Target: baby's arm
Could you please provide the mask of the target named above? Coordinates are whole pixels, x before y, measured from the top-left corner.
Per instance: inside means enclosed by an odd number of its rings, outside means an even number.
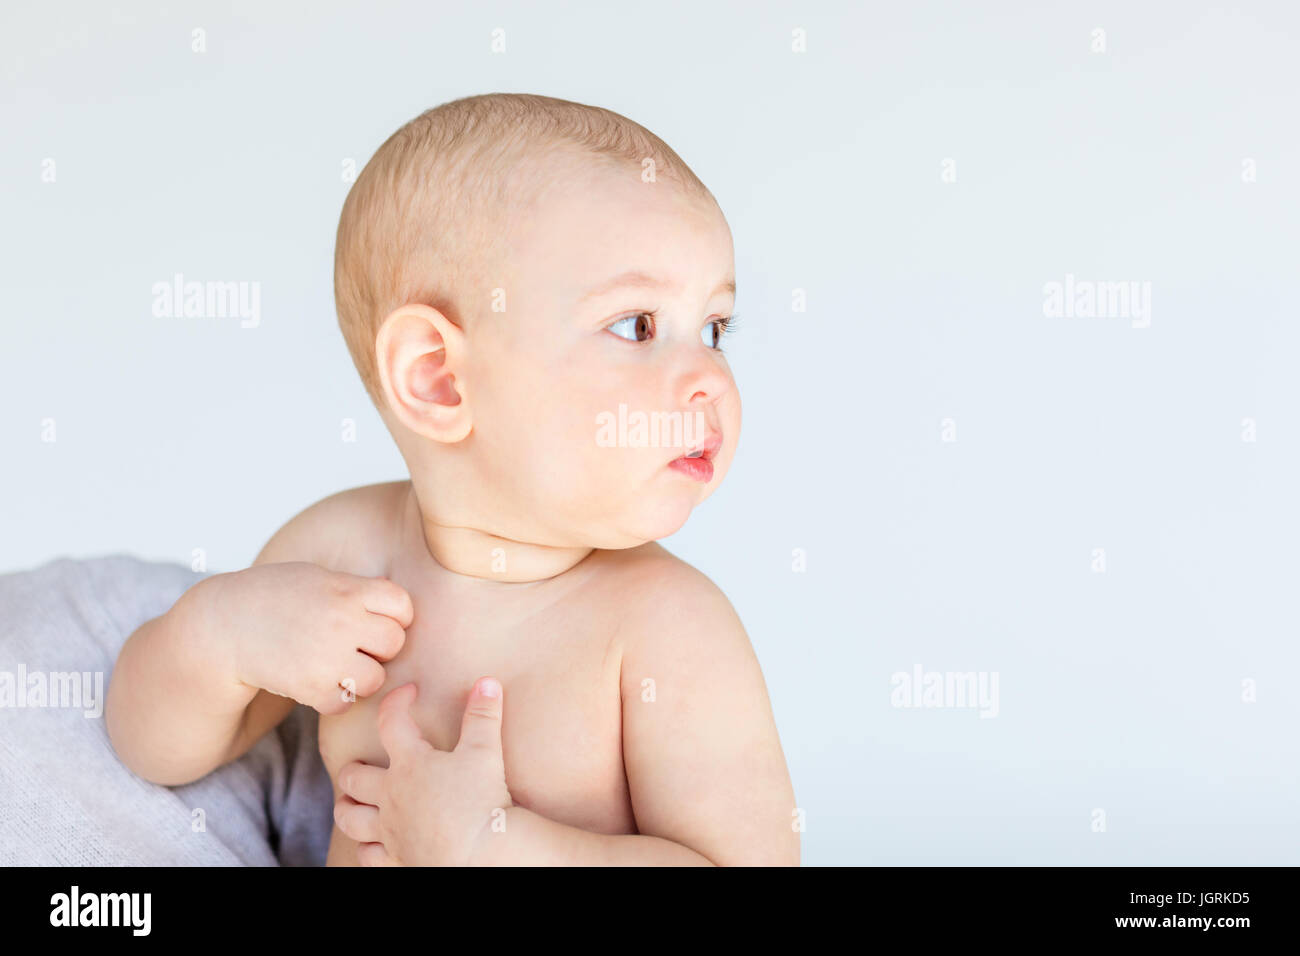
[[[328,570],[320,564],[339,564],[341,542],[354,545],[369,538],[368,489],[356,489],[325,499],[302,512],[277,532],[248,570],[212,576],[192,586],[167,613],[142,625],[124,644],[110,680],[105,707],[106,728],[118,757],[134,772],[153,782],[171,786],[190,782],[243,755],[301,701],[324,713],[338,713],[348,706],[337,681],[353,677],[357,697],[376,692],[385,679],[381,662],[398,653],[411,617],[410,599],[404,590],[385,580]],[[363,569],[359,551],[346,565]]]
[[[123,645],[110,678],[105,707],[106,728],[117,757],[134,773],[155,783],[171,786],[194,781],[236,756],[246,728],[254,721],[268,729],[283,719],[294,705],[292,700],[269,696],[236,680],[231,655],[222,652],[219,639],[221,630],[216,610],[225,599],[217,593],[228,590],[220,574],[193,585],[166,614],[142,624]]]
[[[799,865],[800,839],[794,824],[795,797],[760,666],[742,624],[727,598],[708,578],[687,565],[675,562],[664,571],[670,580],[659,586],[673,596],[656,616],[654,631],[642,630],[625,647],[622,663],[624,761],[638,830],[688,846],[718,865]]]
[[[672,558],[658,562],[642,582],[653,599],[629,608],[629,618],[639,622],[624,643],[621,670],[624,762],[639,836],[593,834],[549,820],[523,807],[507,808],[505,833],[486,833],[479,842],[484,851],[478,862],[491,864],[670,865],[799,865],[801,844],[794,823],[795,799],[761,671],[743,626],[723,593],[702,574]]]

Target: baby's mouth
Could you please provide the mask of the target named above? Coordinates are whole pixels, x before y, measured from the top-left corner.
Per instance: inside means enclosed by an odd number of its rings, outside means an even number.
[[[712,460],[721,446],[723,440],[721,434],[714,432],[708,438],[682,457],[689,459],[701,459]]]
[[[714,468],[712,460],[722,445],[722,436],[718,433],[714,433],[700,445],[682,456],[671,461],[669,467],[686,476],[702,483],[708,483],[713,479]]]

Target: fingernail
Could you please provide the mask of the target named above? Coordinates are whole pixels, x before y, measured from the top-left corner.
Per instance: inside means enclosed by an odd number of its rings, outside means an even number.
[[[486,678],[481,681],[479,687],[479,691],[482,696],[490,698],[495,698],[500,696],[501,692],[501,687],[498,681],[493,678]]]

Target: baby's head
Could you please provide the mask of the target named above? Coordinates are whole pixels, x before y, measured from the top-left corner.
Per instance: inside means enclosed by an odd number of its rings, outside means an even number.
[[[641,126],[608,110],[540,96],[494,93],[455,101],[424,113],[389,138],[361,172],[344,205],[336,245],[335,288],[340,325],[363,382],[405,458],[425,521],[475,529],[515,541],[556,547],[627,548],[674,533],[723,479],[736,449],[742,408],[728,363],[717,344],[734,306],[734,258],[729,228],[714,198],[671,148]]]

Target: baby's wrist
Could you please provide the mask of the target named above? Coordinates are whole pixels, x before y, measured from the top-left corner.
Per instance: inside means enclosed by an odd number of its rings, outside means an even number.
[[[187,590],[168,614],[176,618],[175,625],[185,644],[198,656],[214,675],[225,674],[237,682],[244,683],[238,667],[237,634],[221,626],[223,615],[219,612],[223,604],[228,604],[227,586],[233,573],[210,575]]]
[[[495,810],[479,832],[471,847],[469,866],[495,866],[510,865],[505,856],[506,846],[506,837],[512,824],[518,822],[522,808],[513,805],[503,809],[499,808]]]

